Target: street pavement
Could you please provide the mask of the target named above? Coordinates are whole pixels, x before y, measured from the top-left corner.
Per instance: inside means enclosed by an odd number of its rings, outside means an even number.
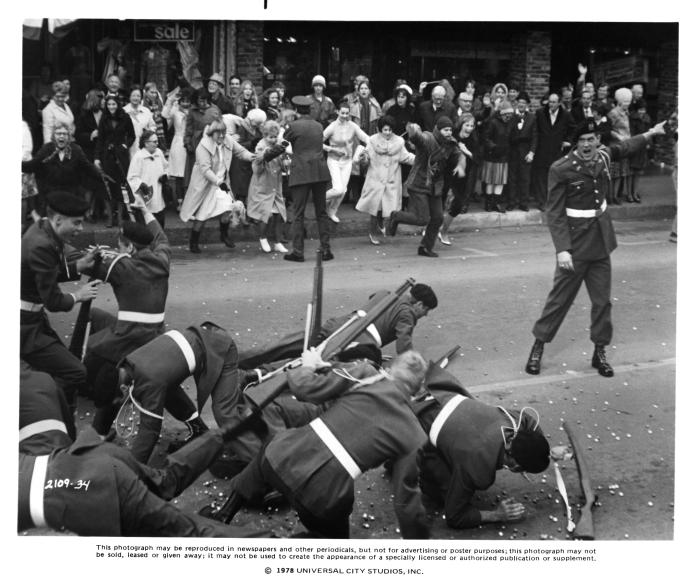
[[[676,245],[668,242],[669,221],[664,219],[617,221],[619,247],[613,256],[613,318],[616,331],[608,354],[617,374],[605,380],[589,365],[593,346],[588,337],[590,302],[583,287],[556,339],[545,347],[542,373],[535,377],[523,372],[532,339],[530,330],[542,307],[551,283],[555,261],[550,236],[545,226],[478,229],[454,234],[452,247],[438,245],[439,259],[417,257],[418,233],[400,235],[376,247],[359,238],[333,239],[334,260],[324,264],[324,319],[354,309],[375,289],[395,289],[408,277],[434,286],[440,306],[419,323],[414,335],[415,347],[430,360],[458,343],[462,348],[448,368],[481,400],[511,408],[529,406],[537,410],[551,445],[566,444],[563,421],[571,423],[583,444],[598,500],[594,513],[597,540],[665,540],[674,539],[676,376]],[[263,255],[256,241],[239,243],[233,251],[214,244],[198,257],[181,248],[174,250],[166,318],[171,329],[210,319],[228,329],[241,349],[258,346],[303,326],[305,310],[311,295],[316,240],[308,241],[306,263],[289,263],[279,255]],[[439,511],[432,511],[434,537],[445,539],[566,539],[566,517],[551,468],[545,474],[532,476],[530,481],[502,470],[494,487],[478,496],[486,509],[508,495],[525,503],[528,517],[514,525],[495,524],[461,532],[447,528]],[[375,470],[358,478],[351,534],[353,538],[400,538],[391,504],[391,486],[383,470]],[[206,474],[178,499],[178,505],[192,511],[225,497],[228,483]],[[235,522],[251,521],[287,536],[302,529],[294,513],[285,508],[267,511],[243,510]],[[579,503],[581,494],[573,460],[562,467],[571,501]],[[60,335],[70,336],[73,314],[56,314],[50,319]],[[109,287],[104,287],[94,305],[116,311],[116,303]],[[177,422],[167,417],[165,441],[184,430]],[[91,421],[91,406],[84,400],[79,411],[81,428]],[[214,425],[208,405],[203,418]],[[187,381],[184,388],[194,395],[193,382]],[[383,353],[396,354],[392,344]]]

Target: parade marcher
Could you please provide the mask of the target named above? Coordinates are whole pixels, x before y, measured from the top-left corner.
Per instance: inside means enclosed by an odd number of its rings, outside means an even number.
[[[312,536],[324,538],[350,538],[349,520],[354,504],[354,480],[364,472],[377,467],[386,461],[396,461],[401,468],[403,459],[415,457],[414,450],[425,442],[425,434],[411,409],[410,398],[420,387],[426,368],[424,359],[416,351],[408,351],[397,358],[388,372],[377,371],[367,362],[344,370],[342,365],[334,367],[339,371],[327,370],[331,365],[321,360],[320,354],[313,349],[304,353],[301,366],[288,372],[288,383],[296,398],[318,402],[336,399],[331,407],[306,426],[278,432],[258,455],[232,482],[231,513],[272,486],[287,498]],[[413,502],[421,498],[416,486],[411,499],[405,497],[407,481],[398,475],[394,479],[394,493],[403,498],[393,500],[403,538],[427,538],[429,534],[426,517],[411,517],[403,513],[403,509],[415,506]],[[217,511],[207,507],[199,513],[216,518]]]
[[[265,537],[271,534],[250,528],[225,525],[195,514],[188,514],[168,502],[177,496],[196,480],[222,449],[223,437],[220,431],[210,431],[168,458],[164,467],[156,469],[137,462],[127,449],[102,441],[90,427],[77,436],[71,434],[60,395],[50,377],[40,372],[21,371],[20,378],[18,508],[18,531],[47,527],[59,531],[68,531],[83,536],[242,537]]]
[[[74,293],[62,293],[58,283],[79,279],[82,273],[89,271],[94,266],[95,254],[93,250],[79,258],[66,242],[82,230],[84,216],[89,207],[86,202],[65,191],[54,191],[47,198],[47,216],[30,226],[21,239],[20,332],[20,358],[36,370],[48,373],[57,380],[70,407],[75,409],[75,392],[84,386],[86,371],[80,360],[73,356],[50,325],[46,312],[71,311],[76,303],[95,299],[98,281],[87,282]]]
[[[400,354],[413,348],[413,332],[418,321],[438,306],[438,300],[432,288],[426,284],[416,283],[408,293],[403,295],[364,332],[356,340],[357,344],[381,348],[395,342],[396,353]],[[241,352],[239,359],[239,366],[244,369],[253,369],[265,363],[299,357],[303,351],[304,331],[298,331],[281,338],[275,345],[262,349],[253,349]],[[346,322],[354,313],[328,319],[322,326],[318,335],[309,341],[311,346],[318,345]],[[380,290],[370,296],[367,302],[359,310],[367,311],[390,292],[386,290]]]
[[[552,289],[548,296],[541,315],[533,327],[534,342],[526,366],[526,373],[539,374],[544,345],[554,338],[581,286],[585,282],[592,302],[590,337],[595,346],[591,365],[604,377],[613,377],[614,371],[607,359],[605,349],[612,339],[611,302],[611,263],[610,254],[617,246],[612,220],[607,210],[606,196],[611,186],[609,162],[634,154],[645,147],[655,134],[664,134],[663,121],[644,134],[636,136],[609,147],[598,146],[595,121],[584,121],[574,132],[575,148],[551,167],[549,175],[549,187],[546,211],[547,221],[555,248],[557,264]]]
[[[232,213],[234,200],[231,195],[230,178],[228,168],[234,155],[249,162],[254,160],[256,156],[241,146],[230,136],[226,134],[226,126],[221,120],[215,120],[207,127],[205,135],[197,146],[196,159],[192,175],[180,212],[180,219],[185,222],[193,220],[189,247],[191,252],[200,254],[199,241],[201,230],[208,219],[219,217],[220,235],[221,241],[231,249],[235,246],[228,235]]]
[[[425,379],[425,395],[417,395],[413,402],[414,411],[429,436],[429,441],[417,451],[417,459],[403,461],[415,470],[408,473],[395,466],[391,474],[413,477],[417,467],[422,492],[444,509],[444,517],[448,526],[455,529],[471,528],[486,523],[501,523],[518,521],[525,516],[525,506],[511,499],[503,499],[494,510],[480,509],[473,501],[474,493],[487,489],[495,483],[497,470],[506,469],[512,472],[540,473],[548,467],[550,458],[550,446],[539,424],[539,415],[529,407],[518,410],[508,410],[501,406],[493,406],[458,392],[462,385],[448,372],[436,365],[430,364]]]
[[[259,141],[255,149],[256,159],[252,164],[252,176],[247,197],[247,217],[258,222],[258,230],[259,240],[262,250],[267,253],[273,251],[285,254],[288,252],[282,241],[284,221],[286,223],[286,208],[282,190],[283,180],[283,175],[287,161],[283,156],[286,152],[286,146],[279,142],[281,127],[275,120],[268,120],[263,124],[262,129],[263,138]]]
[[[140,148],[130,161],[127,177],[127,182],[133,192],[140,191],[143,197],[148,198],[146,203],[147,207],[163,229],[165,228],[165,201],[163,193],[163,186],[167,179],[167,169],[168,163],[163,152],[159,147],[159,139],[156,133],[147,129],[142,132],[140,140]]]
[[[390,214],[386,232],[391,236],[395,236],[398,224],[403,223],[421,226],[427,226],[418,249],[418,255],[437,258],[438,254],[433,249],[443,218],[443,207],[442,194],[452,173],[463,179],[465,175],[465,158],[452,135],[453,123],[447,116],[439,116],[431,132],[421,130],[417,124],[407,124],[410,141],[417,147],[414,163],[407,181],[407,188],[409,195],[409,211],[398,211]]]
[[[299,117],[291,122],[284,134],[284,139],[292,145],[291,163],[289,181],[289,194],[292,200],[293,219],[292,223],[293,249],[291,253],[284,255],[285,260],[296,262],[304,262],[305,211],[309,193],[311,193],[318,227],[323,261],[332,260],[334,256],[330,249],[330,220],[326,207],[326,194],[327,184],[331,179],[327,164],[323,154],[323,125],[311,117],[310,112],[312,98],[296,95],[292,100]]]
[[[169,408],[173,399],[179,406],[180,384],[193,374],[196,385],[197,406],[191,405],[191,413],[174,415],[185,423],[189,431],[188,442],[201,435],[208,429],[198,414],[211,396],[213,416],[220,427],[237,422],[240,418],[244,406],[241,402],[243,376],[238,368],[238,354],[236,345],[228,332],[210,321],[199,325],[191,326],[182,331],[170,330],[126,355],[121,364],[128,376],[127,384],[133,384],[133,389],[127,394],[141,414],[138,431],[132,442],[131,451],[139,461],[146,463],[158,440],[163,419],[163,408]]]
[[[85,363],[88,370],[88,393],[94,394],[96,409],[92,427],[101,435],[107,435],[116,414],[112,402],[119,393],[118,386],[117,365],[124,356],[151,340],[164,331],[165,304],[167,299],[171,251],[167,236],[140,196],[136,195],[133,207],[142,212],[144,223],[125,221],[120,231],[118,253],[103,252],[103,257],[93,272],[94,277],[111,284],[118,307],[116,316],[98,308],[91,308],[91,324],[92,332],[87,345]]]

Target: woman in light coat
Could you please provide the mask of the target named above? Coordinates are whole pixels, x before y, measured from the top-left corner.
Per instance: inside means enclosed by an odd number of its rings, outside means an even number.
[[[135,139],[129,150],[130,160],[138,152],[141,135],[146,128],[156,133],[157,127],[152,112],[142,104],[143,98],[143,92],[140,86],[136,85],[131,88],[129,99],[129,103],[124,106],[124,110],[130,117],[134,127]]]
[[[180,212],[180,218],[185,222],[193,220],[189,246],[191,252],[200,254],[199,239],[202,228],[208,219],[219,217],[220,227],[220,238],[225,245],[231,248],[236,245],[227,237],[233,208],[228,168],[233,156],[252,162],[256,157],[226,134],[226,126],[222,121],[216,120],[207,127],[195,153],[195,161],[189,185]]]
[[[142,134],[140,140],[140,149],[131,160],[127,176],[127,181],[132,191],[136,192],[143,186],[152,193],[146,204],[148,210],[152,213],[163,229],[165,228],[165,203],[162,190],[162,182],[166,175],[168,164],[163,152],[159,147],[160,141],[156,132],[145,129]]]
[[[51,142],[53,137],[55,127],[59,124],[63,124],[68,127],[70,136],[75,135],[75,122],[73,113],[67,103],[68,92],[64,82],[58,81],[52,84],[53,96],[51,100],[42,111],[42,124],[44,144]]]
[[[378,124],[379,133],[370,137],[366,150],[361,155],[370,162],[360,199],[355,208],[370,215],[368,232],[370,243],[378,246],[377,232],[384,232],[379,226],[378,214],[389,215],[394,211],[401,211],[402,191],[401,164],[413,165],[414,155],[406,150],[404,139],[393,132],[394,122],[392,117],[386,116],[379,119]]]
[[[178,89],[170,93],[167,98],[161,114],[173,127],[174,133],[170,148],[168,168],[168,177],[174,181],[174,188],[179,210],[184,196],[184,181],[187,157],[187,153],[184,143],[184,138],[187,118],[191,105],[193,95],[190,89],[182,90]]]

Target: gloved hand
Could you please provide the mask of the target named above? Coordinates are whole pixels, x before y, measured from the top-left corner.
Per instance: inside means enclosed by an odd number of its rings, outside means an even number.
[[[219,188],[224,191],[227,192],[231,191],[230,190],[230,188],[228,185],[225,181],[223,181],[219,184]]]
[[[279,143],[273,145],[266,149],[263,155],[263,161],[268,162],[279,156],[285,152],[286,147]]]

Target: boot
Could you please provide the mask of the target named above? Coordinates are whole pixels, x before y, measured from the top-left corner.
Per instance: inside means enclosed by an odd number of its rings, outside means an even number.
[[[196,254],[201,253],[201,249],[199,247],[199,243],[200,231],[195,231],[193,228],[191,231],[189,243],[189,251]]]
[[[529,355],[525,369],[528,374],[536,375],[540,373],[541,364],[541,360],[543,352],[544,346],[544,342],[536,338]]]
[[[120,226],[119,225],[118,209],[112,209],[110,213],[110,218],[108,223],[105,224],[106,228],[111,228]]]
[[[180,449],[186,444],[209,430],[207,426],[199,416],[195,418],[184,422],[188,429],[188,433],[185,438],[172,441],[167,449],[167,453],[170,454],[175,452]]]
[[[230,223],[228,222],[220,222],[220,238],[223,244],[229,248],[235,248],[235,243],[229,239],[228,234]]]
[[[199,515],[224,523],[230,524],[236,514],[245,503],[245,498],[234,490],[229,496],[221,508],[218,508],[214,505],[207,505],[199,511]]]
[[[614,370],[607,360],[606,356],[605,347],[601,345],[595,345],[592,361],[592,367],[597,369],[600,375],[604,377],[610,377],[614,376]]]
[[[494,196],[493,201],[493,209],[497,212],[501,213],[505,213],[507,211],[506,210],[501,203],[501,196],[499,195],[492,195]]]

